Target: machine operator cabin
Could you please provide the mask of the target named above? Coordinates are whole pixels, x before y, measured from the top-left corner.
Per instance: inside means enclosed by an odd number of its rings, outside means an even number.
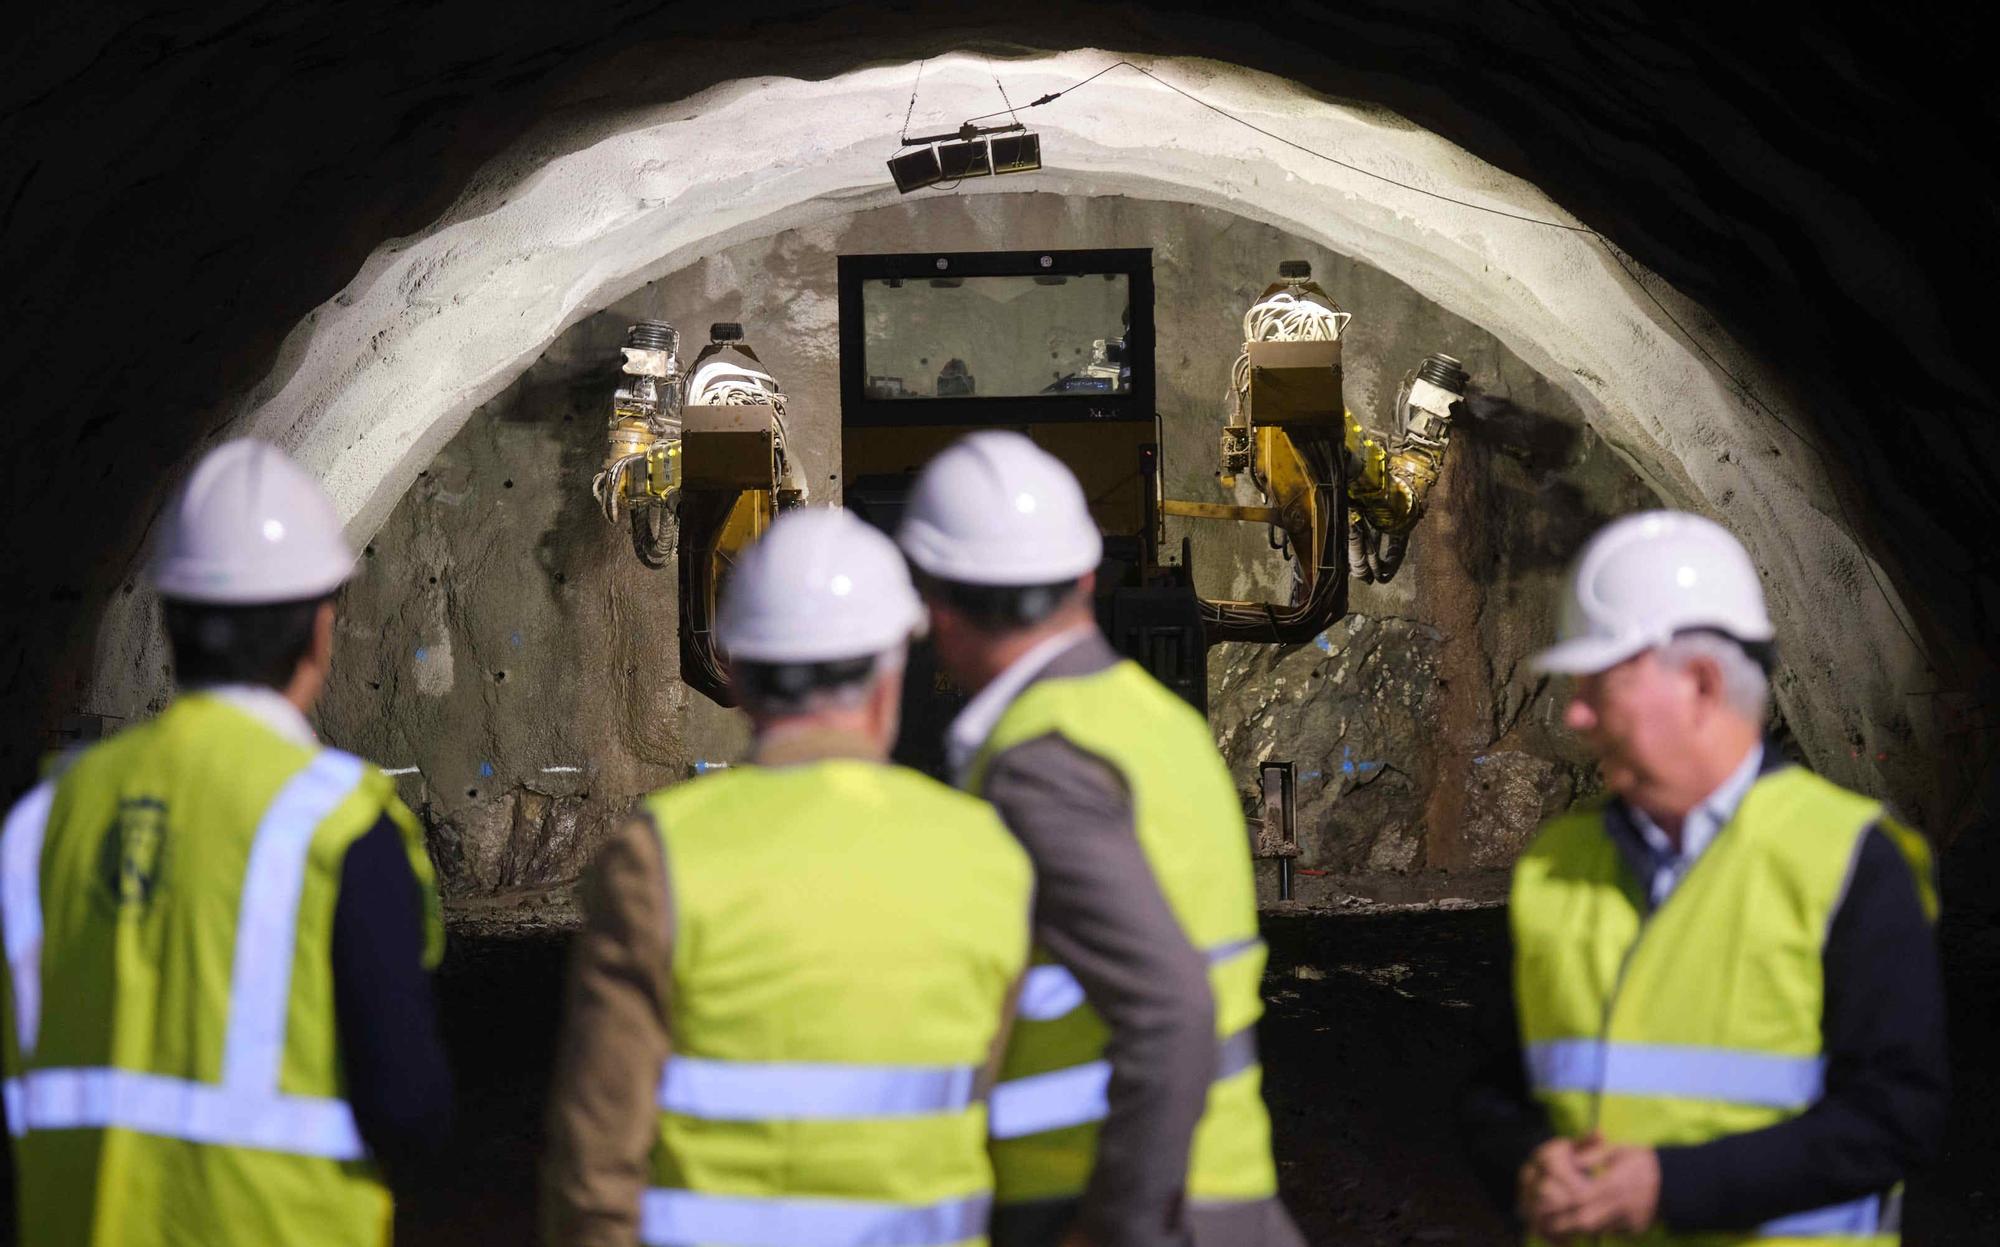
[[[1752,15],[1727,29],[1580,14],[1146,12],[1092,5],[1039,13],[722,12],[675,4],[613,19],[579,7],[502,18],[451,0],[428,11],[156,18],[108,43],[57,19],[26,47],[4,250],[23,325],[8,485],[7,803],[30,791],[42,759],[113,739],[174,703],[175,665],[148,569],[171,528],[168,508],[205,451],[237,437],[276,444],[325,495],[357,562],[338,597],[316,738],[378,765],[412,816],[449,935],[439,988],[468,1136],[461,1165],[395,1214],[406,1242],[533,1242],[536,1151],[582,878],[648,795],[746,771],[754,746],[721,623],[733,575],[787,516],[835,507],[894,539],[927,464],[974,433],[1019,433],[1076,479],[1102,547],[1086,606],[1108,645],[1198,716],[1234,790],[1265,945],[1260,1043],[1280,1192],[1308,1242],[1502,1242],[1515,1234],[1458,1152],[1454,1098],[1512,990],[1507,897],[1539,828],[1600,807],[1617,779],[1542,651],[1595,619],[1571,575],[1592,536],[1640,512],[1692,512],[1742,546],[1768,610],[1768,755],[1882,804],[1941,864],[1945,982],[1960,1099],[1945,1149],[1907,1185],[1909,1242],[1994,1242],[2000,1136],[1972,1107],[1995,1089],[1991,1045],[1995,781],[1996,437],[1969,327],[1945,294],[1992,249],[1992,194],[1910,197],[1884,188],[1935,183],[1991,110],[1948,71],[1911,76],[1901,39],[1818,14],[1771,56]],[[921,639],[903,669],[893,761],[953,784],[952,727],[981,688]],[[950,835],[920,851],[924,877],[954,876]]]

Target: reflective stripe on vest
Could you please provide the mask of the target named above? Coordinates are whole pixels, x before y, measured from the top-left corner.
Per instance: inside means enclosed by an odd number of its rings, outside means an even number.
[[[1101,1060],[1004,1082],[994,1087],[989,1105],[989,1135],[995,1139],[1011,1139],[1080,1125],[1104,1119],[1108,1112],[1108,1086],[1112,1068],[1107,1060]],[[1215,1081],[1220,1082],[1255,1066],[1259,1062],[1254,1026],[1231,1035],[1220,1043]]]
[[[0,835],[0,927],[4,927],[5,953],[9,965],[19,1050],[24,1060],[32,1055],[39,1027],[40,997],[39,966],[43,929],[39,892],[39,869],[45,832],[54,792],[54,781],[44,781],[23,798],[8,815]]]
[[[1530,1044],[1525,1052],[1530,1084],[1537,1093],[1578,1092],[1707,1100],[1801,1110],[1820,1098],[1826,1062],[1819,1056],[1790,1057],[1761,1052],[1697,1046],[1603,1042],[1592,1039],[1567,1039]]]
[[[114,1068],[40,1069],[4,1083],[9,1130],[18,1137],[30,1129],[43,1130],[116,1128],[198,1143],[285,1152],[341,1160],[360,1159],[363,1149],[349,1105],[339,1100],[237,1092],[230,1087]]]
[[[659,1109],[705,1120],[756,1121],[868,1119],[962,1111],[971,1105],[978,1071],[975,1067],[908,1067],[735,1061],[676,1056],[666,1061],[658,1095]]]
[[[287,1096],[279,1092],[298,910],[308,849],[320,824],[362,781],[365,766],[356,756],[324,749],[283,786],[258,823],[240,900],[221,1082],[214,1084],[116,1068],[43,1069],[4,1080],[9,1131],[18,1137],[35,1130],[120,1129],[203,1144],[261,1149],[342,1160],[359,1160],[366,1154],[349,1105],[340,1099]],[[4,922],[17,1017],[31,1042],[38,1019],[39,984],[42,919],[39,891],[40,856],[52,789],[31,807],[35,793],[8,818],[0,854],[0,922]],[[32,1042],[21,1043],[23,1060],[30,1059]]]
[[[1031,1021],[1050,1021],[1068,1014],[1085,1004],[1085,995],[1081,986],[1066,968],[1052,963],[1032,966],[1025,976],[1017,1007],[1018,1016]],[[1261,938],[1253,936],[1211,947],[1205,954],[1211,966],[1219,966],[1262,947]]]
[[[691,1190],[653,1188],[642,1196],[640,1238],[651,1247],[688,1247],[700,1243],[716,1247],[941,1247],[983,1235],[992,1202],[988,1195],[917,1206],[850,1200],[715,1195]]]
[[[1765,1238],[1800,1237],[1864,1236],[1899,1232],[1899,1215],[1883,1216],[1883,1199],[1872,1195],[1846,1203],[1786,1216],[1759,1226],[1754,1233]]]

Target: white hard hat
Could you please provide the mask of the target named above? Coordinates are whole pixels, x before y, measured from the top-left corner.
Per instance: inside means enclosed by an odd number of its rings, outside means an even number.
[[[926,574],[948,582],[992,586],[1044,585],[1074,580],[1098,568],[1103,540],[1076,478],[1063,463],[1016,432],[984,431],[967,436],[934,458],[919,475],[896,537],[909,561]]]
[[[773,664],[830,662],[884,653],[903,643],[924,627],[925,614],[901,555],[888,537],[844,509],[806,508],[785,513],[745,553],[725,584],[717,620],[717,639],[732,659]]]
[[[1765,606],[1757,572],[1742,545],[1723,527],[1697,515],[1672,511],[1651,511],[1621,517],[1594,535],[1572,565],[1562,605],[1558,643],[1536,656],[1535,666],[1545,672],[1588,674],[1604,671],[1689,629],[1713,630],[1752,645],[1770,642],[1775,634]]]
[[[355,557],[343,538],[339,515],[318,482],[274,445],[245,438],[222,443],[202,458],[170,509],[151,577],[163,598],[218,605],[251,605],[305,600],[329,595],[351,576]]]

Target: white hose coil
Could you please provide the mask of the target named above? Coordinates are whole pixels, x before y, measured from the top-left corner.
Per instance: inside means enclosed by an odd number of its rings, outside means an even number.
[[[1301,297],[1289,291],[1281,290],[1254,304],[1246,312],[1243,319],[1243,334],[1245,342],[1268,341],[1334,341],[1339,339],[1352,314],[1309,298]]]
[[[1252,305],[1243,316],[1244,349],[1238,356],[1232,369],[1232,399],[1240,418],[1241,405],[1249,387],[1249,343],[1272,341],[1338,341],[1353,315],[1349,312],[1281,289]]]

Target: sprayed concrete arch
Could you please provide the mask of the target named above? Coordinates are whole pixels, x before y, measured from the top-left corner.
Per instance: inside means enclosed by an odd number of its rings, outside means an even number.
[[[1125,68],[1028,117],[1045,138],[1037,190],[1187,201],[1257,219],[1374,265],[1491,332],[1526,361],[1567,388],[1596,428],[1667,500],[1714,514],[1742,536],[1765,571],[1788,660],[1778,700],[1813,760],[1833,777],[1922,806],[1932,774],[1850,744],[1886,731],[1919,751],[1936,730],[1903,697],[1922,664],[1863,549],[1846,529],[1815,454],[1703,359],[1627,272],[1588,233],[1501,216],[1577,225],[1541,191],[1388,112],[1326,100],[1284,80],[1230,65],[1184,58],[1138,58],[1149,70],[1278,135],[1432,194],[1402,188],[1257,134]],[[882,168],[918,84],[911,130],[938,130],[1001,106],[990,61],[975,55],[948,55],[917,64],[882,65],[818,81],[766,77],[725,83],[685,100],[626,114],[572,147],[542,139],[505,154],[432,229],[381,245],[344,289],[289,335],[273,373],[246,397],[226,432],[278,440],[326,482],[357,543],[373,532],[424,465],[475,409],[529,365],[566,326],[636,287],[719,247],[895,200]],[[93,704],[133,714],[158,692],[160,667],[148,603],[142,595],[116,598],[100,630]],[[1063,89],[1119,57],[1085,49],[1005,62],[1006,95],[1018,102]],[[1766,395],[1781,389],[1716,334],[1702,344]],[[1651,293],[1704,335],[1707,317],[1656,283]],[[964,195],[1023,188],[1028,179],[987,179],[958,188]]]

